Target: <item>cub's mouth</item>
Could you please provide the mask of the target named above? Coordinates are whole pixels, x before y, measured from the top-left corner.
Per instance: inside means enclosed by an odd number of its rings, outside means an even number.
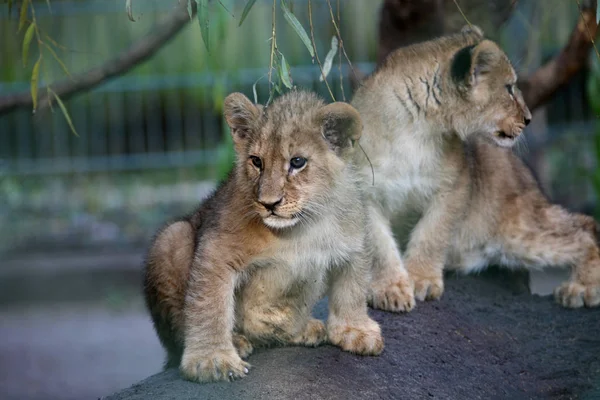
[[[297,224],[300,220],[299,216],[296,213],[288,217],[283,216],[279,215],[274,212],[271,212],[271,214],[262,217],[264,224],[271,228],[278,229],[283,229],[292,227]]]
[[[502,147],[509,147],[513,146],[516,141],[517,137],[518,139],[519,134],[508,133],[504,131],[500,130],[494,132],[491,136],[495,143]]]

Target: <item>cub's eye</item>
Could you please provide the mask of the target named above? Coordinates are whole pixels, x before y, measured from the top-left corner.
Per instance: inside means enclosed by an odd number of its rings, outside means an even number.
[[[513,96],[514,96],[514,85],[510,84],[512,85],[506,85],[506,88],[510,95]]]
[[[301,157],[295,157],[290,160],[290,166],[295,169],[299,169],[305,166],[305,165],[307,161],[305,158]]]
[[[262,169],[262,161],[259,157],[255,156],[251,156],[249,157],[252,163],[256,168],[261,169]]]

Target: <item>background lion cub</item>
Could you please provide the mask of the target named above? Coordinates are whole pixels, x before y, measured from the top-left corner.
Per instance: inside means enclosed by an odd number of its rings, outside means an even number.
[[[464,27],[461,33],[395,50],[356,93],[352,103],[361,114],[365,127],[361,141],[375,168],[375,185],[371,187],[370,217],[375,223],[373,238],[375,243],[374,272],[371,301],[375,307],[393,311],[410,310],[414,305],[402,260],[390,229],[390,220],[397,219],[411,229],[400,241],[407,242],[404,263],[414,283],[414,293],[418,299],[438,299],[443,293],[443,270],[445,265],[469,273],[493,264],[515,267],[541,268],[552,265],[573,267],[572,278],[556,290],[557,301],[567,307],[594,306],[600,304],[600,256],[594,219],[583,215],[573,214],[547,201],[524,163],[509,150],[530,120],[531,115],[516,85],[517,76],[506,55],[495,43],[484,39],[480,29]],[[361,154],[357,154],[365,180],[371,183],[371,167]]]
[[[347,103],[325,104],[314,95],[306,92],[290,92],[266,108],[255,105],[242,94],[230,94],[225,101],[225,116],[231,131],[237,155],[237,163],[227,180],[189,217],[169,225],[158,234],[149,251],[145,274],[145,296],[159,337],[168,354],[167,366],[179,365],[185,378],[199,381],[222,380],[244,377],[250,366],[240,358],[252,352],[252,342],[272,342],[317,345],[326,339],[345,350],[361,354],[379,354],[383,348],[379,325],[367,316],[366,289],[368,282],[368,267],[364,255],[367,223],[362,195],[354,169],[346,162],[353,150],[353,142],[360,137],[362,126],[358,112]],[[311,318],[311,310],[327,289],[329,297],[329,317],[326,330],[322,322]],[[234,333],[234,316],[237,312],[237,326]]]

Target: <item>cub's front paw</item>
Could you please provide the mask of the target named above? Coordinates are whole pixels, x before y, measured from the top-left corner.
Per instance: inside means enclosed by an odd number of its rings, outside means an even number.
[[[423,276],[416,274],[411,274],[414,284],[414,292],[415,296],[419,301],[428,300],[437,300],[442,296],[444,289],[443,276],[434,275],[430,276]]]
[[[293,343],[297,345],[301,345],[309,347],[314,347],[318,346],[327,340],[327,331],[323,322],[317,319],[312,319],[308,321],[308,322],[303,332],[297,337],[292,340]]]
[[[378,355],[383,351],[384,343],[379,325],[375,321],[368,319],[365,323],[353,325],[347,324],[334,325],[329,327],[328,334],[330,343],[339,347],[346,351],[361,355]]]
[[[240,334],[233,334],[233,344],[241,358],[244,359],[248,358],[253,352],[253,347],[250,341],[244,335]]]
[[[180,370],[185,379],[201,382],[206,382],[224,380],[233,380],[245,377],[248,373],[250,365],[242,360],[235,350],[227,350],[215,351],[207,353],[194,353],[184,352],[180,366]]]
[[[596,307],[600,305],[600,286],[590,286],[570,281],[572,282],[565,282],[560,286],[555,289],[554,294],[556,301],[564,307],[571,308],[579,308],[584,306],[589,307]]]
[[[368,298],[368,302],[370,307],[377,309],[394,312],[410,312],[415,306],[414,290],[412,282],[407,276],[406,278],[387,284],[383,284],[374,282],[371,287],[370,294]]]

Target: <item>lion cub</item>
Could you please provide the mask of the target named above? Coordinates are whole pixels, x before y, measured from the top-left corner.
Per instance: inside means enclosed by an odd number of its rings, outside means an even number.
[[[316,346],[326,339],[345,350],[363,355],[377,355],[384,349],[379,325],[368,316],[366,298],[369,275],[368,263],[364,256],[367,224],[362,191],[350,160],[355,142],[360,137],[362,124],[358,113],[351,105],[339,102],[327,105],[313,94],[299,91],[286,94],[267,107],[255,105],[241,93],[230,94],[225,100],[224,113],[232,135],[237,156],[236,165],[224,183],[190,216],[167,226],[157,236],[149,251],[145,273],[145,296],[159,337],[168,354],[167,366],[180,365],[181,372],[187,379],[200,381],[225,380],[246,376],[249,366],[243,359],[252,352],[252,343],[283,343]],[[326,329],[322,322],[310,317],[313,306],[326,292],[329,297],[329,316]]]
[[[505,53],[494,42],[484,39],[480,29],[465,27],[460,33],[399,49],[393,52],[357,92],[352,103],[361,115],[365,127],[360,142],[371,160],[375,170],[375,184],[371,185],[371,166],[360,152],[355,155],[370,189],[370,218],[374,223],[373,240],[375,251],[370,301],[377,308],[394,311],[410,310],[414,305],[413,292],[418,300],[439,298],[443,291],[443,270],[445,265],[466,272],[475,271],[492,264],[514,267],[541,268],[552,265],[573,267],[572,278],[555,291],[558,302],[567,307],[596,306],[600,303],[600,258],[595,221],[590,217],[570,213],[545,199],[527,166],[509,150],[532,117],[516,85],[517,76]],[[407,245],[403,263],[390,227],[391,219],[406,223],[411,232],[399,238]],[[413,282],[407,281],[405,265]]]

